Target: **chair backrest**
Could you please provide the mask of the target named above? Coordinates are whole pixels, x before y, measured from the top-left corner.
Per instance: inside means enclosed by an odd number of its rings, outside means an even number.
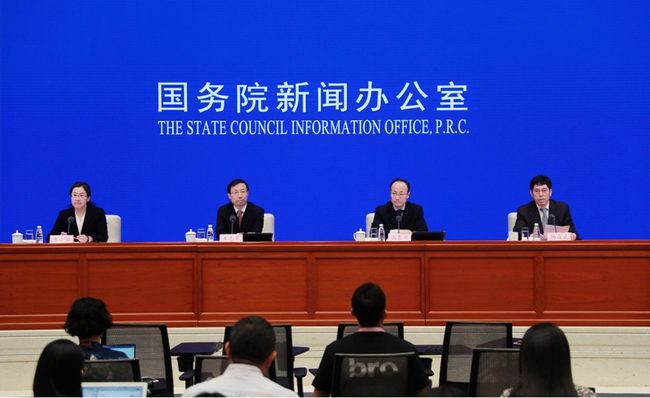
[[[141,381],[141,373],[138,359],[113,359],[109,360],[86,360],[84,363],[84,371],[82,381],[87,382],[118,382]]]
[[[218,356],[198,355],[194,358],[196,359],[195,370],[195,384],[197,384],[222,375],[230,363],[228,356]]]
[[[404,337],[404,322],[384,322],[383,324],[384,330],[388,333],[399,337],[403,339]],[[339,323],[337,333],[337,340],[348,336],[356,332],[359,326],[358,323]]]
[[[442,352],[439,385],[445,385],[459,388],[468,394],[473,351],[476,348],[512,348],[512,322],[506,322],[493,323],[489,322],[465,322],[447,321],[445,331]]]
[[[336,396],[415,396],[414,384],[410,378],[411,371],[414,367],[415,353],[408,352],[406,353],[380,354],[349,354],[337,353],[335,357],[331,395]]]
[[[479,348],[473,350],[473,355],[470,375],[469,396],[478,397],[501,396],[504,390],[512,387],[518,382],[519,376],[519,349],[497,349]]]
[[[265,233],[273,233],[272,241],[275,241],[275,219],[274,215],[269,213],[265,213],[264,216],[264,223],[262,232]]]
[[[173,386],[173,373],[167,327],[165,324],[113,324],[113,326],[107,330],[102,339],[102,343],[110,345],[129,344],[134,344],[136,347],[136,355],[139,360],[142,376],[154,378],[159,380],[153,387],[151,391],[156,396],[173,396],[174,391]]]
[[[118,215],[106,215],[108,234],[109,237],[107,242],[121,242],[121,217]]]
[[[370,229],[371,226],[373,221],[374,221],[374,217],[375,213],[368,213],[366,216],[366,235]]]
[[[514,232],[513,231],[514,226],[517,218],[517,213],[515,212],[510,212],[512,213],[508,213],[508,239],[506,240],[518,240],[518,233]]]

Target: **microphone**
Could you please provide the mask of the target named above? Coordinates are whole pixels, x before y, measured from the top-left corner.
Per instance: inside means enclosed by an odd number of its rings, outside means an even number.
[[[235,215],[231,215],[230,217],[231,227],[231,234],[235,233],[234,232],[234,223],[236,220],[237,219]]]
[[[68,224],[68,227],[67,234],[69,234],[70,227],[71,223],[75,221],[75,218],[73,216],[69,216],[67,220]]]
[[[549,218],[548,221],[551,222],[551,220],[555,228],[555,232],[557,232],[556,219],[555,215],[553,214],[549,214]]]
[[[402,219],[402,216],[401,215],[397,215],[396,218],[396,220],[398,224],[398,232],[399,232]]]

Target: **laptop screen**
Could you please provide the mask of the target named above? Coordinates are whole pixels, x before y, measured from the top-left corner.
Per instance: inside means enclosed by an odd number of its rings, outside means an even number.
[[[135,345],[131,344],[123,344],[121,345],[106,345],[103,347],[113,350],[122,352],[126,354],[128,358],[132,359],[135,358]]]
[[[147,397],[147,382],[82,382],[82,397]]]

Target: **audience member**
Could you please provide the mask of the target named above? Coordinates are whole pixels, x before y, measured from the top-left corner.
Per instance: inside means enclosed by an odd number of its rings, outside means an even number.
[[[526,332],[522,341],[520,356],[520,378],[517,384],[512,388],[504,391],[503,397],[568,397],[572,396],[593,397],[597,395],[590,389],[583,386],[575,385],[572,378],[570,352],[569,345],[565,335],[559,327],[552,323],[541,323],[533,326]]]
[[[211,395],[216,393],[224,396],[297,397],[296,393],[264,377],[264,373],[268,370],[277,354],[275,350],[276,338],[273,328],[265,319],[257,316],[252,316],[239,320],[234,326],[230,335],[230,339],[225,346],[226,353],[230,360],[230,363],[223,375],[188,388],[182,396],[202,396]]]
[[[116,359],[127,358],[126,354],[101,346],[101,339],[106,330],[112,326],[112,316],[108,311],[104,302],[99,299],[86,297],[77,299],[72,305],[65,324],[65,329],[68,334],[79,337],[80,345],[87,360],[104,359]]]
[[[74,343],[69,340],[61,339],[50,342],[44,349],[39,358],[34,376],[33,391],[35,397],[81,397],[82,393],[81,386],[81,382],[83,371],[84,359],[84,355],[81,349]]]
[[[368,354],[377,353],[389,353],[414,352],[418,358],[416,349],[414,345],[396,336],[386,333],[383,328],[383,323],[386,318],[386,296],[380,287],[373,283],[365,283],[357,288],[352,297],[352,315],[356,317],[360,326],[357,332],[342,339],[335,341],[327,346],[324,353],[315,378],[313,382],[314,390],[314,397],[320,397],[329,396],[333,379],[333,370],[336,353]],[[410,382],[414,385],[419,395],[425,391],[429,380],[419,359],[416,363],[417,368],[409,373]]]

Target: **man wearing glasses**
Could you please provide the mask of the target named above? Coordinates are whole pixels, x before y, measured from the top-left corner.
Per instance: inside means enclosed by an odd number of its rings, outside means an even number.
[[[230,233],[249,232],[261,233],[263,228],[264,220],[264,209],[248,201],[249,188],[247,183],[240,179],[235,179],[228,184],[228,196],[231,202],[220,207],[218,211],[215,232],[215,238],[218,238],[220,234],[230,234]]]
[[[383,205],[376,208],[374,219],[371,228],[378,228],[379,224],[383,224],[387,234],[392,230],[398,230],[398,224],[397,217],[401,215],[401,221],[399,225],[400,232],[409,231],[429,231],[423,215],[423,208],[419,205],[407,201],[410,194],[410,185],[406,180],[398,178],[393,181],[390,186],[391,201]]]

